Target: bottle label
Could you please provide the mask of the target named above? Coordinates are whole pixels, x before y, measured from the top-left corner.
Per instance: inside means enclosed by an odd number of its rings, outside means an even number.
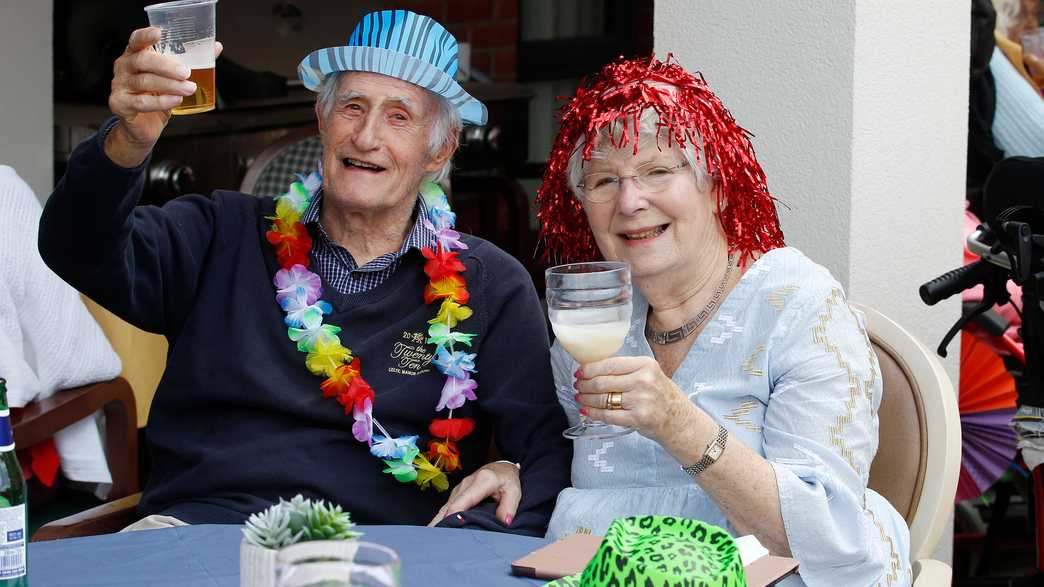
[[[9,419],[10,413],[7,408],[2,408],[0,411],[0,452],[5,452],[14,449],[14,442],[11,424]]]
[[[0,580],[22,577],[26,574],[25,554],[26,548],[26,517],[24,504],[10,507],[0,507]]]

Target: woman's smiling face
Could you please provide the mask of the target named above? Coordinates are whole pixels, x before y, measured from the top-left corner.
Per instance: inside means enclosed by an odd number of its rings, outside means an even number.
[[[661,149],[653,138],[641,141],[636,155],[630,145],[615,149],[607,138],[603,138],[592,155],[591,160],[583,163],[582,174],[586,181],[593,174],[608,173],[621,178],[614,197],[604,202],[589,201],[581,195],[586,216],[600,251],[606,259],[628,262],[632,268],[632,276],[636,279],[659,276],[669,272],[691,272],[703,256],[699,253],[717,240],[722,242],[725,238],[715,213],[715,198],[711,182],[698,182],[682,151],[675,146]],[[633,177],[639,169],[648,170],[651,166],[662,170],[671,169],[669,178],[655,191],[640,188]],[[701,190],[700,183],[709,184]]]

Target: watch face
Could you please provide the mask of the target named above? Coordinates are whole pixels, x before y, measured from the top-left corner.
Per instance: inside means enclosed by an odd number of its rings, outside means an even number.
[[[710,446],[707,451],[707,455],[712,459],[716,460],[720,457],[723,452],[723,447],[719,444],[715,443]]]

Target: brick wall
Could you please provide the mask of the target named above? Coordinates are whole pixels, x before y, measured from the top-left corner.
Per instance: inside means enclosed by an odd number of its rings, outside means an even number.
[[[402,8],[433,17],[445,26],[461,42],[471,43],[471,56],[472,68],[481,71],[496,81],[514,81],[516,77],[516,46],[518,34],[518,0],[400,0],[387,3],[389,8]]]

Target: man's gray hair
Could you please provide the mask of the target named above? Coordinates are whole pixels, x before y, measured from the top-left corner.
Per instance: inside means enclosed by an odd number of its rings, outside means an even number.
[[[458,110],[443,97],[426,89],[421,88],[432,98],[437,108],[436,117],[429,134],[428,147],[429,156],[435,157],[446,145],[452,145],[455,153],[463,123]],[[343,75],[351,72],[335,72],[324,79],[316,97],[324,121],[330,114],[335,104],[335,99]],[[452,167],[452,153],[440,170],[425,175],[424,180],[439,183],[445,180],[449,177]]]
[[[706,169],[705,164],[698,159],[697,152],[702,150],[702,139],[694,132],[698,145],[694,145],[687,141],[682,149],[682,153],[697,182],[697,187],[702,191],[709,191],[715,184]],[[659,115],[652,109],[645,109],[639,123],[639,142],[650,142],[659,147],[665,142],[664,133],[659,125],[660,121]],[[569,185],[576,197],[582,198],[582,193],[578,186],[583,180],[583,162],[582,153],[585,146],[583,135],[577,143],[569,160],[567,171]],[[596,145],[591,155],[592,159],[605,156],[605,148],[613,148],[608,143],[610,139],[610,126],[615,126],[612,131],[617,139],[630,129],[624,129],[621,123],[604,126],[596,135]],[[630,142],[626,148],[631,148]]]

